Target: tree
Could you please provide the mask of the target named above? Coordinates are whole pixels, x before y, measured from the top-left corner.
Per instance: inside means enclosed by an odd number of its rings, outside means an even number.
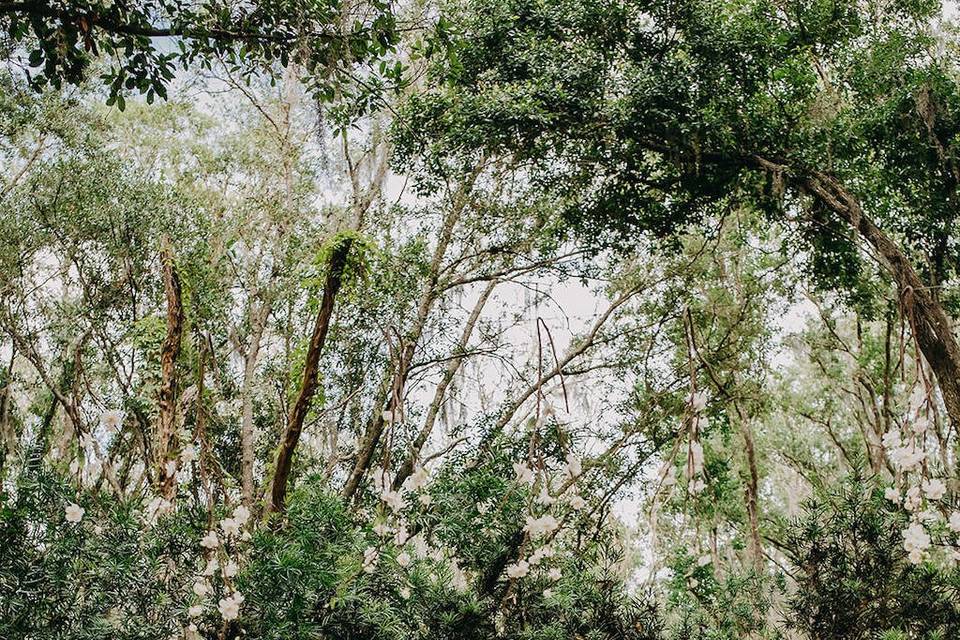
[[[304,78],[317,97],[328,100],[344,90],[344,81],[354,73],[357,65],[376,62],[397,43],[396,24],[389,1],[381,0],[342,3],[295,0],[276,2],[231,3],[214,0],[191,2],[180,0],[97,1],[27,0],[0,3],[0,23],[15,45],[8,55],[17,58],[17,47],[27,47],[28,76],[31,85],[39,90],[48,85],[59,89],[63,83],[79,84],[100,60],[108,64],[102,79],[110,91],[108,102],[124,109],[126,92],[136,90],[152,103],[156,95],[166,99],[169,82],[174,78],[177,65],[207,67],[221,61],[244,77],[294,63],[302,67]],[[391,67],[382,77],[398,81],[400,68]],[[367,85],[359,102],[373,97]]]
[[[942,35],[931,24],[941,10],[938,2],[889,3],[869,8],[854,4],[753,1],[744,5],[686,0],[682,2],[494,2],[468,0],[449,4],[447,19],[456,35],[448,51],[434,62],[434,84],[410,98],[396,138],[411,165],[440,166],[443,161],[483,149],[510,153],[528,165],[536,183],[569,199],[569,221],[587,237],[623,245],[638,232],[667,237],[732,202],[754,203],[773,220],[787,221],[805,233],[821,285],[848,285],[856,280],[863,250],[879,261],[900,292],[900,308],[938,382],[945,408],[953,423],[960,424],[960,349],[951,328],[953,290],[941,288],[956,277],[957,128],[960,100],[953,59],[937,52]]]

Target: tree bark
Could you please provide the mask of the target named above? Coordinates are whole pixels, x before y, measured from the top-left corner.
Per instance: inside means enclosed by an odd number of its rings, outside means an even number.
[[[277,453],[273,479],[266,508],[267,513],[283,511],[293,457],[311,402],[316,391],[319,359],[325,343],[337,295],[340,289],[345,268],[353,240],[345,237],[333,247],[327,266],[327,274],[322,298],[307,353],[299,392],[289,414],[288,423]]]
[[[167,330],[166,336],[161,348],[161,384],[158,392],[159,400],[159,427],[157,438],[156,458],[158,487],[160,495],[169,501],[176,494],[176,474],[168,473],[166,465],[173,449],[176,436],[176,424],[177,384],[176,361],[180,353],[184,318],[179,277],[169,247],[163,247],[161,254],[167,310],[166,318]]]
[[[0,423],[0,483],[3,479],[5,463],[8,455],[12,455],[15,451],[17,442],[17,435],[10,419],[10,400],[14,365],[17,354],[15,345],[11,344],[11,354],[9,364],[0,378]]]
[[[746,416],[738,408],[738,422],[744,442],[748,474],[745,490],[745,500],[750,532],[749,554],[754,568],[759,571],[762,567],[762,546],[759,525],[758,503],[759,481],[754,442],[750,425]]]

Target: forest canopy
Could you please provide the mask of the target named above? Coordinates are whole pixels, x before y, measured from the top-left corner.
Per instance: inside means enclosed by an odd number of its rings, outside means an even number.
[[[956,469],[960,416],[960,84],[956,6],[929,0],[850,2],[819,0],[458,0],[403,3],[380,0],[31,0],[0,5],[0,638],[367,639],[942,639],[960,636],[960,480]]]

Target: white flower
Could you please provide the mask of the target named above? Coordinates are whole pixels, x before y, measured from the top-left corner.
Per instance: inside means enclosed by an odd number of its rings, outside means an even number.
[[[412,562],[411,556],[405,551],[404,551],[397,555],[396,560],[399,565],[404,568],[409,567]]]
[[[409,537],[409,533],[405,524],[401,523],[397,528],[394,537],[394,543],[398,546],[402,546],[408,541]]]
[[[925,523],[932,523],[940,521],[940,515],[938,511],[931,509],[927,509],[917,514],[918,521]]]
[[[197,460],[197,455],[196,448],[191,444],[184,447],[181,452],[179,457],[181,462],[185,465]]]
[[[531,566],[535,566],[539,564],[543,559],[553,556],[553,550],[549,546],[545,546],[536,550],[530,557],[528,561]]]
[[[549,506],[555,503],[556,499],[550,495],[548,486],[544,483],[541,487],[540,491],[535,501],[540,505]]]
[[[923,491],[927,498],[931,500],[939,500],[946,494],[946,485],[939,479],[934,478],[922,483]]]
[[[900,504],[900,494],[899,490],[895,487],[889,487],[885,489],[884,495],[886,499],[896,504]]]
[[[692,466],[695,475],[701,472],[704,466],[704,455],[703,448],[700,442],[696,441],[691,441],[689,447]]]
[[[698,479],[689,483],[688,490],[691,495],[697,495],[703,492],[706,488],[706,484],[702,479]]]
[[[248,508],[244,505],[239,505],[234,509],[233,514],[233,519],[242,527],[248,520],[251,514]]]
[[[432,502],[432,496],[428,494],[424,494],[419,496],[418,500],[421,505],[425,506],[429,506]]]
[[[476,504],[476,509],[480,515],[486,514],[490,507],[490,503],[486,501],[484,502],[480,502]]]
[[[694,393],[691,393],[688,398],[688,402],[692,410],[696,413],[703,411],[706,406],[708,398],[706,393],[702,391]]]
[[[241,528],[241,526],[239,522],[233,518],[226,518],[220,521],[220,526],[227,537],[232,537],[238,534]]]
[[[405,600],[410,598],[411,596],[411,592],[409,588],[405,586],[399,589],[399,595]]]
[[[571,508],[578,511],[582,509],[586,506],[587,502],[577,493],[573,493],[568,496],[568,502]]]
[[[429,554],[429,546],[421,534],[418,534],[410,540],[413,545],[415,555],[419,558],[426,558]]]
[[[948,522],[949,528],[956,533],[960,533],[960,511],[955,511],[951,513]]]
[[[169,460],[165,465],[165,469],[166,475],[172,477],[176,475],[177,466],[175,460]]]
[[[363,571],[367,573],[372,573],[379,559],[379,551],[374,547],[367,547],[364,552],[363,567]]]
[[[907,490],[904,502],[904,506],[907,510],[912,511],[916,510],[920,506],[922,499],[921,491],[920,487],[912,487]]]
[[[236,576],[239,571],[239,567],[235,561],[231,560],[223,567],[223,575],[228,578],[232,578]]]
[[[194,583],[192,589],[195,594],[200,597],[204,597],[210,593],[211,588],[208,582],[202,580],[198,580],[198,581]]]
[[[562,573],[560,569],[556,567],[552,567],[548,572],[548,578],[555,581],[560,579],[562,577]]]
[[[188,616],[193,618],[202,616],[203,611],[203,607],[200,605],[192,605],[188,610]]]
[[[896,430],[891,430],[884,434],[882,438],[882,443],[885,448],[890,449],[894,449],[900,447],[902,444],[900,431]]]
[[[79,523],[82,519],[86,510],[75,503],[70,503],[65,509],[65,517],[68,522],[75,523]]]
[[[542,594],[545,599],[549,599],[553,596],[553,592],[551,588],[547,588],[543,590]]]
[[[202,538],[200,544],[204,547],[208,549],[212,549],[216,548],[219,544],[219,540],[215,532],[211,530]]]
[[[202,574],[202,575],[207,576],[212,576],[216,571],[219,567],[219,563],[217,559],[213,556],[208,562]]]
[[[381,500],[385,503],[395,512],[397,512],[403,509],[405,505],[404,499],[400,492],[388,489],[382,492],[381,496]]]
[[[902,446],[897,448],[890,452],[890,457],[894,464],[902,471],[909,471],[921,464],[926,457],[926,452],[917,448],[914,444],[909,446]]]
[[[387,536],[393,531],[391,526],[384,521],[379,521],[373,528],[374,533],[379,536],[383,537]]]
[[[506,566],[506,572],[509,578],[513,579],[525,577],[529,572],[530,566],[528,562],[524,560],[521,560],[516,563]]]
[[[173,504],[158,495],[152,499],[145,509],[145,516],[148,521],[152,522],[159,516],[170,512],[173,508]]]
[[[462,593],[466,591],[468,587],[467,575],[455,562],[451,568],[451,579],[450,584],[455,590]]]
[[[930,537],[922,526],[917,523],[913,523],[901,532],[904,538],[903,545],[904,549],[909,553],[909,558],[911,563],[917,564],[922,561],[923,553],[931,545],[931,541]]]
[[[389,423],[393,423],[395,420],[395,416],[393,411],[389,410],[384,410],[382,413],[382,417],[385,422]]]
[[[702,567],[706,566],[712,563],[712,557],[708,554],[706,554],[697,559],[697,566]]]
[[[522,462],[513,463],[513,469],[516,477],[516,481],[522,484],[528,484],[532,482],[534,477],[533,472],[528,465]]]
[[[582,463],[579,457],[577,457],[572,451],[566,455],[566,463],[563,470],[563,473],[570,478],[575,478],[582,474]]]
[[[123,413],[115,410],[109,410],[100,415],[100,423],[109,431],[114,431],[118,429],[122,423],[124,417]]]
[[[237,592],[235,592],[226,598],[220,600],[218,604],[218,608],[221,615],[225,621],[230,621],[236,619],[239,615],[240,606],[243,601],[242,595]]]
[[[538,518],[527,516],[524,528],[531,536],[537,536],[543,534],[548,534],[557,528],[559,525],[558,521],[550,514],[546,514]]]
[[[429,474],[426,469],[419,465],[408,478],[404,482],[405,487],[412,492],[416,492],[428,485],[429,478]]]

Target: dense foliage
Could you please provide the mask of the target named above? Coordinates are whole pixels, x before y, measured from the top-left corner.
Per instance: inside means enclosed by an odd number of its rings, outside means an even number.
[[[5,67],[0,78],[0,638],[362,639],[939,640],[960,635],[960,486],[956,467],[960,406],[960,348],[957,344],[958,69],[951,7],[932,2],[450,0],[423,2],[106,2],[0,2]]]

